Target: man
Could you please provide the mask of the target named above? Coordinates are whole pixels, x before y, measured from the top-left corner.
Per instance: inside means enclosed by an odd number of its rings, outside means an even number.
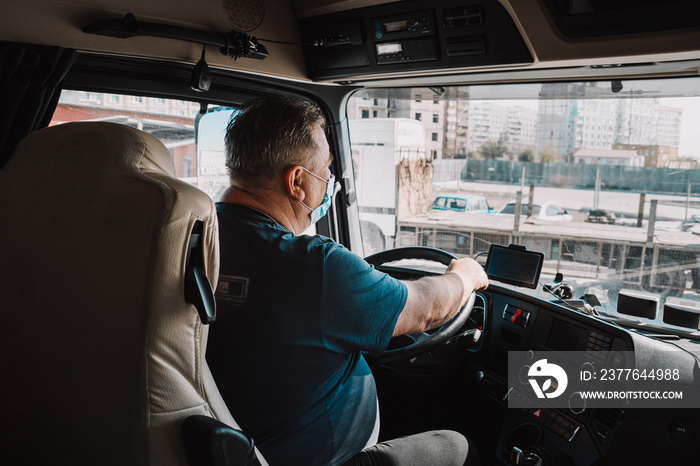
[[[359,257],[327,237],[301,235],[314,222],[325,214],[337,189],[330,168],[333,159],[324,133],[325,120],[319,110],[304,100],[282,97],[269,97],[248,103],[232,120],[226,132],[226,153],[231,185],[217,205],[221,250],[221,271],[217,294],[219,305],[217,322],[211,326],[207,359],[225,401],[239,424],[254,440],[270,465],[405,464],[405,457],[426,465],[478,464],[478,457],[461,434],[442,430],[376,444],[379,422],[375,381],[361,353],[382,354],[392,336],[415,333],[440,326],[456,314],[474,290],[486,288],[488,281],[480,265],[471,259],[454,260],[444,275],[404,283],[376,270]]]

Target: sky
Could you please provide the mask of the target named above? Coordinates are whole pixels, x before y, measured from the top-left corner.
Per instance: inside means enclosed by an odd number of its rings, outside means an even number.
[[[700,160],[700,97],[682,97],[680,98],[661,98],[659,103],[663,106],[678,108],[683,109],[679,149],[679,157],[691,157]],[[500,100],[497,104],[507,106],[521,106],[531,108],[537,108],[539,104],[536,100]]]

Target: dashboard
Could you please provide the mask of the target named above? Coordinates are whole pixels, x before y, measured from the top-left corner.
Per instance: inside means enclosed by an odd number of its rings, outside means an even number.
[[[535,359],[515,368],[518,375],[509,377],[509,354],[520,352],[533,355],[539,352],[585,352],[593,362],[602,354],[633,354],[635,364],[653,363],[672,350],[674,367],[688,376],[687,382],[697,387],[700,376],[697,355],[699,345],[696,341],[670,338],[625,327],[537,297],[532,290],[500,284],[492,280],[488,288],[478,293],[470,317],[463,326],[460,336],[477,330],[481,333],[478,341],[455,339],[434,349],[430,354],[392,365],[388,372],[401,375],[397,385],[405,392],[408,379],[420,386],[419,395],[406,395],[411,402],[424,393],[427,381],[432,373],[440,396],[446,398],[449,390],[461,399],[460,404],[449,401],[436,423],[456,415],[455,426],[478,444],[484,465],[598,466],[656,464],[697,465],[696,448],[700,427],[700,409],[669,409],[626,407],[590,407],[580,400],[572,400],[564,407],[539,399],[525,407],[509,407],[510,402],[522,396],[528,386],[526,374]],[[427,273],[383,266],[379,268],[400,279],[416,278]],[[383,378],[381,371],[372,366],[379,385]],[[422,416],[428,416],[437,409],[434,403]],[[438,385],[438,379],[450,380],[449,384]],[[396,397],[396,386],[386,393]]]
[[[694,445],[700,425],[700,414],[695,410],[624,408],[588,408],[579,400],[569,401],[568,407],[550,407],[545,400],[525,408],[507,408],[509,398],[521,396],[529,387],[525,375],[531,364],[521,366],[517,382],[508,384],[508,352],[566,351],[587,352],[595,362],[597,352],[625,353],[632,352],[641,360],[669,350],[669,344],[561,306],[529,296],[525,293],[492,283],[486,291],[479,293],[479,301],[484,309],[476,313],[477,325],[484,328],[483,340],[473,356],[466,361],[466,373],[471,374],[472,386],[476,392],[495,401],[503,407],[503,420],[498,431],[496,457],[499,465],[530,464],[527,458],[542,458],[545,465],[654,464],[649,460],[655,455],[668,464],[692,464]],[[679,363],[685,372],[697,375],[697,360],[688,352],[679,351]]]

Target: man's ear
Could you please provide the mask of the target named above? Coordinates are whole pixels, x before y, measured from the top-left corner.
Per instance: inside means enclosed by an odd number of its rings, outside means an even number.
[[[303,184],[303,180],[302,176],[304,172],[303,168],[299,165],[291,167],[285,172],[284,181],[287,194],[292,198],[298,201],[303,201],[305,198],[305,190]]]

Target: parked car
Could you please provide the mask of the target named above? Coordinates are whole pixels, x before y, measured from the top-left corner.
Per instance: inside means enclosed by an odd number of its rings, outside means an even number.
[[[680,229],[685,232],[690,231],[696,231],[700,225],[700,215],[693,215],[684,221],[681,225]]]
[[[564,209],[555,203],[551,202],[546,202],[540,205],[536,204],[532,205],[532,213],[531,217],[542,220],[555,221],[562,221],[569,222],[573,221],[573,217]],[[511,202],[501,209],[497,214],[511,215],[515,215],[516,202]],[[528,207],[528,203],[522,203],[521,214],[523,216],[527,216]]]
[[[601,209],[591,209],[585,221],[591,223],[614,224],[617,218],[614,212],[609,211]]]
[[[432,210],[449,210],[458,212],[481,213],[494,213],[497,211],[490,207],[486,198],[481,195],[469,195],[456,194],[452,195],[437,196],[432,205]]]

